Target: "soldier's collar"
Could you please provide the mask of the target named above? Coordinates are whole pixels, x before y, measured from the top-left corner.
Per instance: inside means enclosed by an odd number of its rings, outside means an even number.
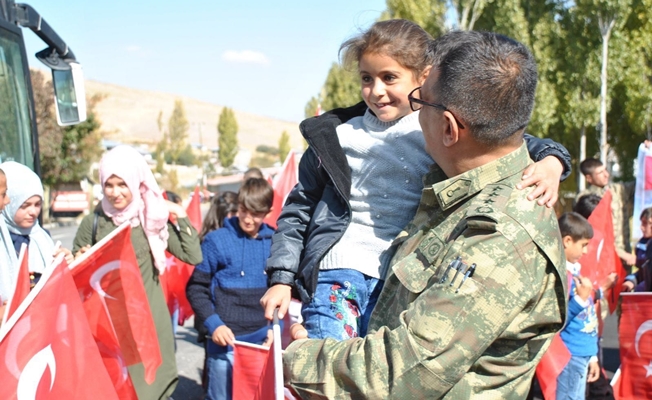
[[[489,184],[497,182],[505,178],[521,172],[531,162],[525,142],[518,149],[500,158],[476,168],[451,178],[447,179],[444,173],[437,165],[433,166],[431,170],[424,179],[426,196],[435,198],[442,210],[446,210],[463,200],[476,194]]]

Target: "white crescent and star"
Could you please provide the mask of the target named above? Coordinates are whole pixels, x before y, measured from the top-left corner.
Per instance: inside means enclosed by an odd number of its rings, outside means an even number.
[[[107,263],[101,267],[96,270],[92,275],[89,281],[90,286],[101,296],[105,298],[115,299],[115,298],[107,294],[104,290],[101,285],[101,281],[104,276],[111,271],[115,270],[120,268],[120,260],[115,260]]]
[[[640,325],[637,330],[635,335],[635,339],[634,343],[636,352],[639,358],[641,357],[639,347],[639,343],[641,338],[644,334],[652,329],[652,320],[647,320]],[[646,370],[646,378],[652,375],[652,361],[651,359],[649,365],[643,366]]]
[[[50,369],[51,376],[50,381],[50,390],[52,390],[56,376],[56,361],[50,344],[37,353],[28,361],[20,375],[18,382],[16,395],[18,400],[35,400],[38,387],[45,373],[47,367]]]

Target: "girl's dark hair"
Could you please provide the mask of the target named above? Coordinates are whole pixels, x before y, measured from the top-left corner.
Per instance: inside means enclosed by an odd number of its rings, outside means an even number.
[[[375,23],[365,32],[344,42],[340,47],[340,56],[344,66],[351,69],[356,66],[364,54],[381,54],[392,58],[403,67],[412,71],[415,77],[419,76],[425,69],[433,64],[433,56],[429,49],[432,37],[418,25],[411,21],[399,19],[393,19]]]
[[[199,235],[201,242],[207,234],[222,227],[225,220],[230,213],[235,214],[238,208],[237,195],[235,192],[227,191],[218,196],[214,197],[211,203],[210,209],[207,213],[203,223],[201,231]]]

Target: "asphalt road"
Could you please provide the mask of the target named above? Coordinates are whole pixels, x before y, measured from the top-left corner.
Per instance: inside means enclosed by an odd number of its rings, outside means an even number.
[[[193,327],[193,320],[189,319],[182,327],[177,327],[176,338],[176,350],[177,366],[179,373],[179,384],[173,395],[174,400],[199,400],[203,398],[203,391],[201,387],[201,375],[203,360],[203,348],[196,341],[197,333]],[[620,364],[617,324],[617,315],[611,315],[605,320],[602,343],[603,355],[603,365],[607,373],[608,378],[612,377]],[[71,222],[67,224],[47,226],[54,240],[60,240],[63,247],[71,248],[77,227],[77,223]]]

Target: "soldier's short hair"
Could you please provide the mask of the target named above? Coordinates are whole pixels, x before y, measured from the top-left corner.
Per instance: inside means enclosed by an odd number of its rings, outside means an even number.
[[[243,183],[238,193],[238,204],[245,207],[248,210],[252,212],[269,212],[273,204],[273,198],[274,194],[271,186],[265,179],[259,178],[250,178]]]
[[[596,168],[600,167],[604,165],[600,160],[593,158],[589,158],[584,160],[580,163],[580,170],[582,174],[586,176],[592,174]]]
[[[561,234],[562,237],[569,236],[576,242],[583,239],[591,239],[593,236],[593,229],[588,220],[581,215],[575,212],[566,212],[559,217],[558,222]]]
[[[526,46],[508,37],[490,32],[468,31],[452,31],[432,41],[432,50],[435,61],[432,69],[439,72],[438,81],[435,88],[425,88],[425,90],[432,90],[438,95],[437,99],[455,115],[468,124],[473,137],[482,144],[493,147],[522,140],[522,133],[530,119],[533,108],[537,81],[537,68],[535,59]]]

